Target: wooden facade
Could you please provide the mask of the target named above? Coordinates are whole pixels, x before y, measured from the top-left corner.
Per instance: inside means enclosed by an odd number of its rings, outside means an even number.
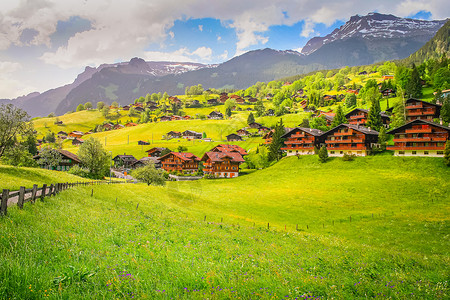
[[[138,160],[134,157],[135,156],[123,154],[125,155],[118,155],[113,158],[115,168],[116,167],[120,167],[129,168]]]
[[[450,127],[443,126],[435,123],[423,120],[415,120],[386,133],[394,135],[394,145],[386,147],[389,150],[393,150],[395,156],[425,156],[442,157],[444,154],[445,143],[449,140],[450,134]]]
[[[357,125],[366,126],[368,118],[369,112],[370,111],[366,109],[356,108],[355,109],[346,114],[345,117],[348,121],[349,124],[353,125]],[[380,113],[383,125],[387,128],[390,123],[390,118],[388,115],[383,112]]]
[[[240,135],[233,133],[226,136],[228,142],[235,141],[243,141],[242,137]]]
[[[241,147],[237,145],[227,144],[219,144],[210,150],[210,152],[235,152],[240,154],[243,156],[247,155],[248,154],[246,150]]]
[[[407,122],[412,121],[418,119],[424,120],[431,121],[436,118],[439,118],[440,113],[441,105],[431,103],[417,99],[411,98],[405,101],[405,116]]]
[[[61,159],[57,167],[52,167],[41,165],[41,168],[49,169],[50,170],[67,171],[72,167],[75,165],[79,165],[81,162],[78,157],[78,156],[66,150],[57,150],[61,156]],[[39,153],[38,155],[34,156],[33,158],[37,161],[39,161],[40,157]]]
[[[378,132],[362,126],[346,124],[341,124],[323,134],[327,150],[329,156],[342,156],[345,154],[349,154],[359,156],[367,156],[370,152],[372,148],[378,141]]]
[[[206,152],[203,156],[201,160],[204,161],[203,166],[203,172],[206,174],[210,174],[215,177],[224,178],[231,178],[239,176],[239,165],[244,162],[242,155],[237,152]]]
[[[161,157],[162,152],[168,150],[168,148],[160,147],[155,147],[146,151],[149,158],[150,157]]]
[[[286,151],[287,156],[298,155],[314,155],[314,147],[319,148],[323,142],[323,131],[316,129],[298,127],[291,130],[282,136],[283,140],[285,138],[284,145],[285,146],[280,149]]]
[[[191,153],[177,152],[171,152],[159,158],[162,164],[161,168],[168,172],[176,171],[179,172],[197,172],[200,159],[196,156]]]

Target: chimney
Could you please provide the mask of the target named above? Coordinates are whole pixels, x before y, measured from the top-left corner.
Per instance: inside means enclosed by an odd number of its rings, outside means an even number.
[[[443,121],[442,117],[440,117],[439,122],[441,126],[443,125]]]
[[[371,131],[371,127],[368,127],[368,131],[370,132]]]

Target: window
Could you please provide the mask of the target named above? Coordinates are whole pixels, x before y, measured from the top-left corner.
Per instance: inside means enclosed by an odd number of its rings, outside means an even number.
[[[404,155],[405,153],[405,151],[399,151],[399,155]]]
[[[330,154],[335,154],[335,151],[330,151]]]
[[[424,155],[428,155],[430,153],[428,151],[424,151]]]
[[[343,151],[340,151],[340,154],[343,154]]]
[[[412,151],[412,155],[416,155],[416,151]]]
[[[444,151],[437,151],[437,155],[443,155],[444,153]]]

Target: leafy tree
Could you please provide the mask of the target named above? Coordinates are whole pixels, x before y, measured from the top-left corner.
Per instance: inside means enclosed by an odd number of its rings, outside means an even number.
[[[262,146],[258,146],[256,151],[253,151],[249,153],[250,154],[244,157],[246,161],[248,167],[254,169],[263,169],[269,167],[270,163],[269,158],[269,153],[267,147]]]
[[[443,104],[440,113],[440,117],[442,118],[443,122],[450,123],[450,96],[448,96],[443,100]]]
[[[178,106],[176,103],[172,103],[171,107],[172,111],[172,112],[174,115],[178,115],[179,111],[179,107]]]
[[[92,109],[93,106],[91,102],[87,102],[84,104],[84,108],[87,110]]]
[[[203,131],[202,136],[203,139],[207,138],[207,136],[206,132],[204,132]]]
[[[60,163],[62,159],[62,157],[60,153],[56,150],[52,148],[48,147],[44,147],[39,153],[39,159],[37,162],[39,165],[44,167],[50,169],[56,168]]]
[[[345,97],[345,103],[347,108],[350,108],[356,106],[357,102],[357,98],[355,94],[351,93],[347,93]]]
[[[448,67],[445,67],[438,69],[434,75],[433,79],[434,87],[442,90],[443,89],[450,88],[450,70]]]
[[[13,148],[8,148],[5,152],[1,159],[2,163],[9,165],[11,165],[21,167],[37,167],[37,164],[32,155],[24,144],[18,144]]]
[[[115,107],[115,108],[119,107],[119,106],[118,102],[114,101],[115,102],[112,102],[111,106]]]
[[[444,156],[444,163],[448,166],[450,166],[450,140],[447,140],[446,145],[445,143]]]
[[[400,86],[403,91],[405,91],[406,88],[411,76],[411,70],[408,68],[401,66],[399,66],[396,71],[395,76],[395,80],[398,86]]]
[[[381,151],[387,150],[386,149],[387,141],[388,137],[386,133],[386,130],[384,126],[383,125],[379,131],[378,140],[378,144],[380,144],[380,147]]]
[[[36,155],[38,151],[37,150],[36,142],[37,144],[36,136],[32,133],[34,132],[29,132],[29,133],[25,135],[23,140],[22,145],[24,145],[29,153],[33,155]]]
[[[108,118],[110,110],[111,109],[107,106],[104,106],[102,109],[102,113],[103,117]]]
[[[97,102],[97,110],[99,110],[99,111],[103,109],[105,105],[105,103],[101,101],[99,102]]]
[[[324,116],[319,116],[321,117],[314,117],[309,120],[310,128],[317,129],[324,131],[328,131],[327,122]]]
[[[152,161],[143,166],[132,171],[131,175],[135,178],[141,181],[142,181],[148,185],[152,184],[153,185],[157,185],[164,186],[166,182],[164,175],[164,171],[156,169]]]
[[[85,109],[83,104],[79,104],[77,107],[76,111],[79,112],[79,111],[83,111]]]
[[[29,134],[32,130],[32,125],[30,121],[30,117],[24,110],[17,108],[11,104],[6,105],[2,104],[0,107],[0,157],[2,157],[4,153],[9,147],[13,147],[16,140],[19,135],[24,135]]]
[[[187,147],[183,146],[180,145],[179,147],[178,145],[177,152],[185,152],[189,149]]]
[[[347,123],[347,119],[346,119],[342,108],[341,105],[338,105],[338,107],[332,123],[331,126],[334,127],[335,127],[341,124],[346,123]]]
[[[250,113],[247,120],[247,124],[250,124],[255,122],[255,119],[252,112],[250,112]]]
[[[420,98],[422,95],[422,90],[421,79],[418,71],[415,65],[416,64],[413,64],[413,68],[405,89],[406,95],[409,97]]]
[[[379,99],[375,98],[373,100],[372,98],[372,103],[368,114],[367,127],[369,127],[375,130],[379,131],[380,129],[383,125],[381,117],[381,111]]]
[[[161,157],[171,152],[171,150],[167,148],[161,151]]]
[[[49,130],[45,136],[44,135],[43,141],[47,142],[48,143],[54,143],[56,140],[55,133],[50,131]]]
[[[319,159],[320,162],[325,163],[328,159],[328,152],[325,146],[322,146],[319,151],[318,153]]]
[[[231,117],[232,113],[232,110],[230,106],[229,106],[228,107],[227,106],[225,110],[225,114],[227,117]]]
[[[51,113],[47,115],[49,116],[46,117],[51,118],[52,118],[56,116],[54,112]]]
[[[274,130],[271,143],[269,145],[269,161],[277,161],[282,158],[282,152],[281,148],[283,145],[283,139],[282,137],[285,133],[284,125],[283,124],[282,119],[280,119],[279,123],[276,124]]]
[[[78,156],[80,160],[82,165],[87,168],[92,176],[92,178],[96,178],[100,179],[108,173],[110,164],[110,157],[101,144],[98,140],[91,137],[91,138],[85,140],[83,144],[81,144],[78,152]]]
[[[133,107],[132,107],[129,109],[128,116],[132,117],[137,115],[138,114],[135,108]]]
[[[169,96],[167,92],[164,92],[164,93],[162,97],[163,100],[166,100]]]
[[[260,100],[259,99],[256,103],[254,108],[256,112],[256,116],[259,117],[264,115],[265,111],[265,107],[262,101]]]
[[[405,110],[403,99],[394,103],[394,104],[392,112],[393,112],[393,117],[391,117],[391,123],[390,125],[392,128],[396,128],[401,126],[405,124],[406,123]]]

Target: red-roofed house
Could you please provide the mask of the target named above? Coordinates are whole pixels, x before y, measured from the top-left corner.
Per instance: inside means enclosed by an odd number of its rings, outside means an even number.
[[[174,171],[185,172],[193,172],[197,171],[200,159],[196,156],[191,153],[179,152],[171,152],[159,158],[162,164],[162,169],[168,172]]]
[[[203,156],[201,160],[204,161],[203,167],[203,172],[206,174],[210,174],[216,177],[228,178],[237,177],[239,176],[239,165],[245,161],[242,156],[242,155],[237,152],[206,152]]]
[[[239,153],[243,156],[248,154],[245,149],[237,145],[221,144],[218,145],[212,149],[211,148],[211,152],[235,152]]]

